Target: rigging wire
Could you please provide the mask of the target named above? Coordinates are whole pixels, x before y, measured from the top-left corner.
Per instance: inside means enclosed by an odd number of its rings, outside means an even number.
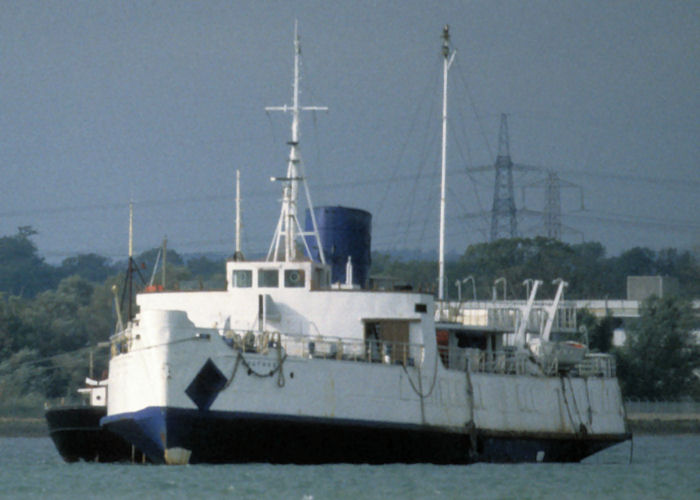
[[[402,164],[402,160],[408,145],[413,135],[414,130],[423,107],[424,103],[429,102],[430,89],[435,87],[435,83],[438,77],[438,71],[429,72],[434,75],[432,79],[429,79],[421,94],[420,98],[411,119],[408,132],[401,144],[398,157],[392,168],[387,184],[386,188],[377,208],[377,218],[383,213],[384,203],[389,197],[389,192],[395,181],[401,176],[396,175]]]
[[[409,193],[404,199],[404,205],[406,209],[400,210],[399,214],[406,214],[405,220],[399,219],[397,226],[402,227],[407,231],[413,222],[416,194],[420,185],[421,178],[429,156],[430,146],[436,143],[437,137],[437,127],[431,127],[436,107],[436,99],[426,99],[429,104],[428,113],[426,113],[426,129],[431,132],[422,136],[423,140],[420,146],[417,172],[413,177],[413,184]],[[435,96],[435,85],[433,85],[434,89],[431,95]],[[400,243],[397,240],[396,244]]]
[[[89,213],[100,210],[123,210],[128,204],[124,202],[112,203],[69,205],[63,205],[33,209],[11,210],[0,212],[0,217],[10,218],[37,215],[58,215],[66,213],[79,212]],[[187,204],[210,203],[220,201],[230,202],[233,198],[233,194],[203,194],[205,195],[176,197],[165,199],[148,198],[141,201],[135,199],[133,205],[143,207],[155,207],[180,206]],[[415,180],[415,173],[385,177],[378,176],[361,180],[345,181],[337,181],[314,185],[317,189],[337,190],[347,190],[348,188],[369,186],[386,183],[389,189],[398,182]],[[672,184],[679,183],[679,186],[674,186],[674,191],[683,185],[689,190],[695,192],[694,186],[700,184],[692,180],[645,177],[639,178],[633,175],[609,174],[594,171],[588,180],[608,183],[605,179],[616,179],[657,184]],[[246,198],[250,199],[270,196],[270,189],[246,190]],[[491,183],[479,181],[471,172],[466,172],[475,185],[489,187]],[[582,170],[564,169],[557,172],[574,173],[584,175],[591,174]],[[425,178],[431,176],[437,178],[440,172],[425,172],[421,177]]]
[[[473,159],[466,129],[466,120],[462,111],[462,106],[456,106],[456,112],[460,119],[456,122],[460,124],[461,136],[460,140],[453,141],[456,147],[457,152],[461,160],[463,165],[468,165],[473,164]],[[471,187],[480,213],[484,213],[484,210],[479,191],[476,187],[473,177],[468,170],[467,173],[468,177],[471,182]],[[448,120],[452,126],[453,130],[457,131],[454,121],[448,117]],[[484,216],[484,223],[488,224],[488,219]],[[461,147],[464,143],[466,151]],[[476,105],[472,105],[472,109],[474,109]],[[489,148],[488,142],[486,147]]]
[[[63,352],[55,354],[54,355],[38,359],[33,359],[17,363],[12,361],[10,357],[0,363],[0,375],[3,375],[3,370],[7,370],[7,374],[13,372],[21,367],[37,365],[48,361],[52,361],[58,358],[65,357],[73,358],[75,355],[87,352],[92,349],[94,349],[94,346],[87,346],[89,347],[84,347],[71,351]],[[46,370],[61,369],[61,366],[44,366],[39,368]],[[12,354],[17,354],[22,351],[20,351]]]
[[[423,171],[428,161],[430,150],[436,148],[438,136],[436,131],[427,136],[423,146],[423,153],[418,165],[418,171],[414,178],[414,181],[409,196],[404,200],[408,206],[407,217],[403,224],[405,235],[414,222],[414,214],[416,207],[417,192],[421,184],[421,180],[423,177]],[[437,179],[437,175],[430,175],[426,178],[431,181],[427,189],[423,191],[427,194],[420,212],[424,215],[421,233],[424,236],[429,221],[433,212],[432,208],[435,203],[434,193],[436,192]]]
[[[309,105],[314,106],[317,99],[312,87],[306,84],[303,75],[312,74],[318,74],[311,67],[312,65],[304,58],[303,53],[299,59],[299,75],[300,95],[306,92],[309,96]],[[311,113],[313,136],[313,144],[315,156],[315,165],[318,167],[315,173],[322,182],[325,178],[325,171],[321,166],[320,143],[319,136],[320,138],[318,123],[317,111],[313,110]],[[305,175],[308,179],[308,173],[306,170],[306,162],[304,162]]]
[[[482,121],[481,116],[478,111],[477,107],[469,86],[465,77],[462,70],[461,65],[457,65],[457,73],[465,89],[471,106],[484,142],[486,145],[490,158],[496,159],[495,158]]]

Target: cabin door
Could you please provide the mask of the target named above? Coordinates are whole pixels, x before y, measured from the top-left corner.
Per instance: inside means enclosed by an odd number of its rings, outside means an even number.
[[[371,362],[377,362],[406,364],[409,353],[408,347],[409,339],[409,321],[405,320],[383,319],[379,320],[365,321],[365,342],[367,357]]]

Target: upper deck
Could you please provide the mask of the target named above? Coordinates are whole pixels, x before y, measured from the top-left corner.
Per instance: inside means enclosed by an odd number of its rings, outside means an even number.
[[[523,319],[527,316],[526,333],[539,333],[543,330],[552,301],[536,301],[528,313],[527,308],[527,302],[517,300],[503,301],[493,300],[495,301],[442,302],[436,303],[436,321],[457,323],[470,330],[510,333],[515,331]],[[577,332],[576,311],[575,303],[561,302],[557,307],[553,323],[553,331],[571,333]]]

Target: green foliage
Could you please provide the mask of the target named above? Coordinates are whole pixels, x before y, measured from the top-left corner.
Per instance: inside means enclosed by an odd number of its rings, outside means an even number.
[[[613,343],[613,336],[615,328],[619,327],[622,322],[618,319],[613,317],[609,314],[603,318],[598,318],[589,311],[584,309],[578,312],[577,323],[581,327],[585,329],[588,337],[588,344],[591,351],[606,353],[611,350]]]
[[[606,258],[604,248],[600,243],[590,242],[573,245],[542,237],[532,238],[501,239],[494,242],[470,245],[457,262],[446,262],[446,281],[448,288],[448,296],[454,299],[458,297],[458,287],[455,282],[473,275],[476,285],[477,299],[482,300],[491,300],[494,281],[505,276],[507,283],[507,299],[526,299],[526,288],[522,283],[527,279],[540,279],[544,282],[537,297],[552,297],[555,291],[552,281],[557,278],[564,278],[569,284],[565,296],[571,299],[594,298],[626,299],[626,278],[630,275],[660,274],[678,278],[681,296],[688,298],[700,296],[700,266],[695,256],[689,251],[681,252],[671,249],[662,250],[657,253],[645,248],[635,248],[616,257]],[[437,267],[436,261],[402,261],[387,254],[372,253],[372,276],[390,277],[411,285],[417,290],[436,291]],[[463,298],[472,300],[471,283],[461,284]],[[502,288],[499,284],[497,296],[502,297]]]
[[[159,259],[159,266],[162,266],[163,260],[162,251],[161,247],[157,247],[143,252],[134,258],[134,260],[141,269],[148,272],[147,278],[150,278],[150,274],[158,259]],[[184,261],[180,255],[172,249],[168,249],[166,255],[166,267],[171,265],[180,267],[184,267],[185,265]],[[160,259],[157,255],[161,254]]]
[[[413,289],[431,293],[435,293],[437,286],[437,263],[428,261],[417,261],[413,260],[407,262],[401,261],[387,254],[372,253],[372,277],[378,277],[391,279],[395,285],[400,286],[410,285]]]
[[[12,295],[31,297],[42,291],[55,286],[56,278],[53,268],[45,263],[43,259],[38,256],[36,246],[30,238],[37,233],[29,225],[18,228],[18,233],[13,236],[0,237],[0,292],[6,292]]]
[[[542,295],[552,294],[554,290],[551,281],[559,277],[565,277],[570,281],[576,278],[572,276],[575,269],[576,253],[572,247],[556,240],[539,237],[534,239],[517,238],[511,239],[501,239],[491,243],[471,245],[459,260],[456,272],[461,272],[462,277],[470,275],[476,278],[478,296],[482,299],[491,298],[493,281],[503,276],[511,289],[506,289],[506,298],[524,298],[525,289],[522,284],[524,280],[534,278],[543,280]],[[500,290],[499,297],[503,297]]]
[[[117,286],[120,295],[124,285],[124,272],[117,274],[106,258],[93,254],[85,254],[65,259],[58,268],[52,268],[37,256],[37,250],[30,238],[35,233],[29,228],[21,228],[16,236],[0,238],[0,340],[0,409],[25,408],[53,398],[73,398],[88,372],[88,360],[87,351],[108,338],[114,331],[116,320],[113,286]],[[180,281],[191,279],[192,274],[178,254],[171,250],[168,254],[167,279],[169,289],[178,288]],[[108,355],[103,349],[94,357],[94,376],[99,377],[107,369]],[[136,260],[145,263],[141,273],[149,279],[148,265],[153,266],[158,248],[139,255]],[[214,263],[201,259],[194,262],[201,279],[212,279],[207,273],[214,270]],[[219,276],[223,276],[223,263],[217,263]]]
[[[108,258],[92,253],[88,254],[81,254],[64,259],[59,269],[60,274],[64,277],[68,276],[77,275],[86,280],[96,283],[101,283],[116,272],[114,268],[110,264]]]
[[[192,258],[187,261],[187,267],[195,279],[207,279],[207,278],[221,275],[225,267],[225,259],[217,260],[213,260],[201,255],[200,257]]]
[[[505,277],[508,285],[507,298],[525,298],[526,292],[523,282],[527,279],[541,279],[544,283],[537,296],[543,297],[552,296],[556,288],[550,283],[557,278],[564,278],[569,284],[565,296],[571,299],[594,298],[624,299],[626,295],[626,277],[632,275],[666,275],[678,278],[681,296],[688,298],[700,296],[700,264],[690,251],[681,252],[671,249],[662,250],[657,253],[649,249],[635,248],[616,257],[606,258],[604,247],[599,243],[591,242],[572,245],[541,237],[532,239],[526,238],[502,239],[494,242],[471,245],[456,263],[448,264],[446,272],[450,288],[449,297],[457,297],[455,281],[473,275],[476,281],[478,298],[482,300],[491,298],[493,282],[500,277]],[[503,294],[499,286],[499,298]]]
[[[656,260],[656,270],[658,274],[672,276],[678,278],[681,295],[688,298],[696,297],[700,297],[700,265],[693,253],[687,251],[678,253],[678,250],[668,248],[658,252]]]
[[[44,357],[35,349],[23,348],[8,359],[0,363],[0,412],[7,414],[19,414],[36,413],[47,400],[77,400],[77,388],[81,386],[87,374],[87,349],[58,356]]]
[[[134,285],[134,292],[141,292],[153,276],[153,285],[162,285],[162,274],[163,258],[161,248],[154,248],[141,253],[133,259],[138,269],[133,281]],[[168,249],[166,255],[166,289],[172,290],[179,289],[180,282],[187,281],[192,279],[192,273],[180,255],[172,249]],[[120,268],[126,270],[128,266],[125,262]],[[124,273],[122,273],[122,281],[119,286],[123,286],[123,279]],[[154,274],[154,269],[157,263],[158,266]],[[220,267],[217,271],[221,271]]]
[[[89,308],[94,286],[78,276],[72,276],[62,280],[56,290],[50,290],[42,293],[33,301],[33,305],[25,313],[25,319],[32,327],[36,335],[35,345],[42,355],[73,350],[83,347],[88,344],[91,312]]]
[[[689,302],[675,298],[662,298],[653,297],[644,302],[638,320],[633,322],[627,330],[627,338],[624,348],[618,352],[619,364],[619,372],[625,396],[647,399],[673,399],[688,394],[696,381],[692,370],[700,367],[700,351],[691,331],[693,327],[698,327]]]
[[[11,297],[8,299],[5,295],[0,293],[0,362],[10,357],[13,353],[18,351],[27,345],[27,339],[31,337],[31,328],[22,319],[22,312],[24,308],[24,301],[18,297]]]

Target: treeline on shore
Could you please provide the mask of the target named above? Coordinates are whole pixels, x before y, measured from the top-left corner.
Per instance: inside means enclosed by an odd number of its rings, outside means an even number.
[[[545,238],[507,239],[469,246],[459,259],[447,263],[446,272],[450,286],[449,296],[456,299],[460,291],[464,300],[490,299],[494,280],[503,277],[508,286],[499,288],[499,297],[525,299],[524,279],[543,279],[544,284],[540,297],[550,297],[555,293],[550,281],[559,277],[568,281],[567,298],[625,298],[626,277],[632,275],[663,275],[677,278],[679,285],[679,296],[646,301],[639,321],[625,325],[628,341],[622,349],[612,348],[612,331],[619,325],[611,318],[598,319],[584,312],[579,322],[587,326],[592,349],[616,354],[625,397],[652,398],[700,397],[700,388],[692,370],[700,368],[700,356],[691,332],[697,325],[688,299],[700,297],[700,266],[693,252],[668,249],[657,252],[644,248],[635,248],[615,257],[607,257],[600,243],[569,244]],[[72,398],[86,376],[101,377],[107,368],[108,350],[95,347],[107,341],[114,330],[118,309],[124,311],[126,262],[115,262],[96,254],[82,254],[64,259],[59,265],[51,265],[42,258],[32,238],[35,232],[31,227],[20,227],[15,235],[0,237],[0,415],[35,415],[44,404]],[[135,279],[137,291],[153,279],[166,289],[223,288],[225,284],[224,259],[200,257],[186,259],[171,249],[167,251],[165,275],[154,271],[160,250],[155,248],[134,257],[141,280]],[[385,254],[374,253],[371,274],[415,289],[434,291],[437,271],[436,261],[404,260]]]

